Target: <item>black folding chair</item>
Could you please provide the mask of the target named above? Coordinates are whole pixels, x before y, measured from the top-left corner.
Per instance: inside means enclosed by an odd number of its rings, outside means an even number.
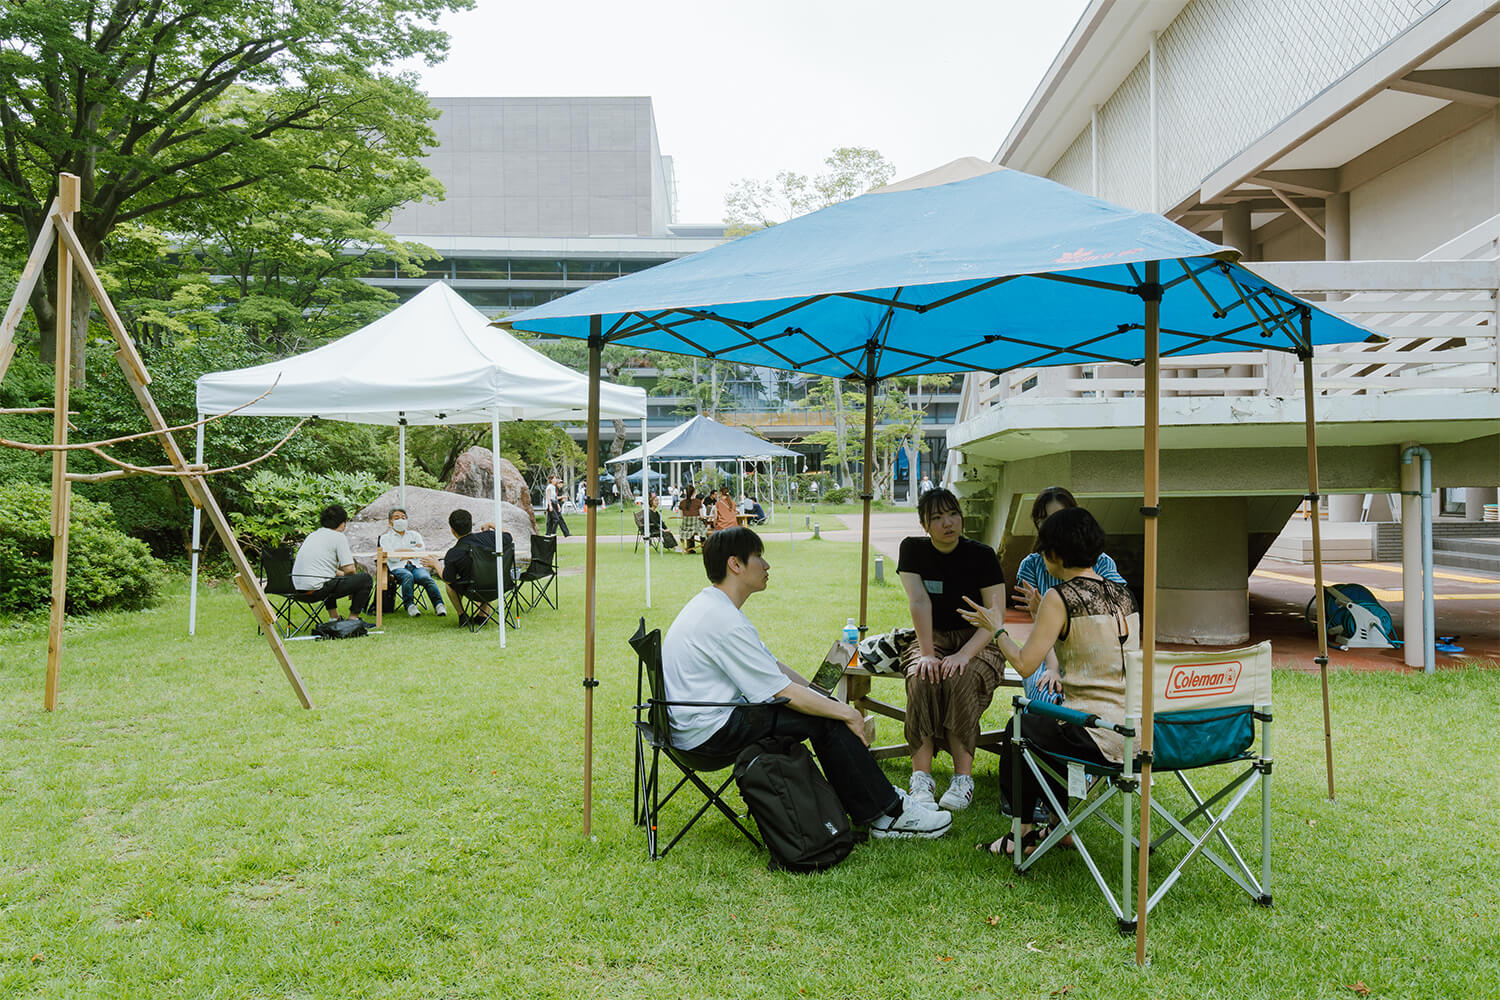
[[[496,607],[503,609],[506,627],[517,628],[520,621],[513,616],[509,596],[514,589],[514,550],[507,537],[497,574],[497,562],[492,553],[475,550],[471,560],[472,577],[469,586],[459,594],[461,603],[460,612],[465,616],[467,629],[475,633],[486,625],[496,621]],[[504,595],[501,589],[501,579],[505,582]]]
[[[293,553],[288,548],[264,550],[261,555],[262,586],[274,613],[273,625],[283,638],[310,637],[317,626],[327,620],[324,596],[317,590],[308,591],[297,588],[292,581]]]
[[[662,539],[659,533],[661,525],[659,516],[654,526],[657,530],[648,536],[646,528],[646,513],[642,510],[637,510],[634,516],[637,532],[633,551],[638,551],[642,540],[646,539],[656,553],[662,553]]]
[[[637,687],[634,822],[646,826],[648,851],[652,861],[664,857],[712,805],[722,812],[758,850],[763,845],[722,797],[733,778],[732,773],[714,788],[699,775],[720,771],[733,765],[738,754],[712,755],[672,746],[668,710],[672,706],[717,707],[746,707],[743,702],[728,703],[668,700],[663,676],[660,629],[646,633],[643,617],[630,642],[638,657],[638,680]],[[663,848],[658,849],[661,811],[680,790],[691,782],[707,799]],[[659,761],[664,755],[683,775],[665,796],[660,796]],[[755,707],[770,707],[787,703],[787,698],[778,698]],[[648,687],[651,696],[643,702],[642,695]],[[650,747],[650,764],[646,760],[646,747]]]
[[[508,592],[508,599],[521,610],[530,611],[544,600],[555,610],[559,607],[556,596],[557,566],[557,540],[555,536],[532,534],[531,539],[531,561],[515,580],[516,586]],[[516,613],[514,606],[511,613]]]

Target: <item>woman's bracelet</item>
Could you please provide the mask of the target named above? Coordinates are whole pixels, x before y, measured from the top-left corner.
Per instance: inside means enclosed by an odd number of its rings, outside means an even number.
[[[1008,635],[1007,629],[1003,626],[994,633],[993,640],[998,643],[1001,636],[1005,636]]]

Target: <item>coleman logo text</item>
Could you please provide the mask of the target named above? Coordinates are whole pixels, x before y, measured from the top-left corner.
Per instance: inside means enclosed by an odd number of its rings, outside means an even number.
[[[1201,664],[1180,664],[1173,667],[1167,677],[1165,697],[1169,699],[1195,697],[1213,694],[1228,694],[1234,691],[1243,668],[1241,661],[1232,661],[1225,663]]]

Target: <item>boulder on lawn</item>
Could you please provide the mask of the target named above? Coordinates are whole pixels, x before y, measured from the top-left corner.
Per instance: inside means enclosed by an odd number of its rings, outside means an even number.
[[[490,450],[476,445],[461,454],[456,461],[447,487],[448,491],[479,498],[493,498],[494,463]],[[502,457],[499,462],[502,500],[527,508],[532,506],[531,493],[522,475],[513,463]]]
[[[451,492],[408,486],[406,490],[406,504],[409,526],[421,534],[427,549],[441,555],[453,545],[454,537],[448,523],[448,516],[454,510],[462,508],[470,512],[475,528],[494,519],[493,499],[466,496]],[[388,515],[391,509],[400,505],[400,489],[392,488],[353,516],[345,531],[358,561],[364,568],[373,571],[373,556],[359,557],[361,553],[374,553],[378,536],[388,530]],[[502,526],[512,536],[518,565],[530,562],[530,540],[536,526],[531,510],[502,500]]]

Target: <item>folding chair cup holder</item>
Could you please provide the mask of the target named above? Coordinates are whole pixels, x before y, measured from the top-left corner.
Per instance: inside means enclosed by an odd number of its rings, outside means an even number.
[[[1150,913],[1195,857],[1203,856],[1260,905],[1271,906],[1270,780],[1271,770],[1271,648],[1265,641],[1255,646],[1209,654],[1159,651],[1155,655],[1152,776],[1173,774],[1191,802],[1191,809],[1179,817],[1157,794],[1160,783],[1153,781],[1150,811],[1166,826],[1146,847],[1152,854],[1180,835],[1189,847],[1149,894],[1145,912]],[[1057,822],[1030,855],[1023,855],[1019,834],[1020,818],[1013,818],[1014,862],[1016,872],[1028,872],[1067,836],[1095,880],[1123,933],[1134,933],[1137,920],[1132,884],[1138,840],[1138,812],[1132,799],[1140,792],[1142,757],[1135,753],[1142,709],[1141,652],[1132,650],[1126,657],[1126,718],[1115,723],[1069,709],[1016,697],[1011,737],[1019,752],[1012,756],[1014,788],[1019,786],[1021,766],[1031,770]],[[1123,737],[1125,764],[1103,765],[1035,751],[1020,734],[1019,718],[1027,712],[1098,729],[1112,729]],[[1227,822],[1255,789],[1260,791],[1260,852],[1258,876],[1229,837]],[[1084,840],[1103,831],[1082,824],[1095,817],[1121,838],[1119,887],[1111,886]],[[1044,774],[1068,786],[1068,767],[1081,767],[1092,781],[1082,799],[1059,801]],[[1225,766],[1233,769],[1224,785],[1206,795],[1199,792],[1189,772],[1201,772],[1197,783],[1222,776]],[[1118,797],[1118,822],[1104,807]],[[1260,722],[1260,748],[1253,748],[1255,723]]]
[[[672,747],[668,709],[674,705],[702,707],[744,707],[743,703],[668,701],[662,670],[660,629],[647,632],[643,618],[630,642],[638,657],[636,720],[634,823],[645,828],[649,858],[656,860],[663,858],[710,808],[717,808],[758,851],[763,845],[722,797],[733,779],[732,772],[715,786],[701,776],[732,768],[738,753],[721,756],[698,753]],[[705,800],[664,846],[660,847],[662,811],[680,790],[690,785],[699,789]],[[661,760],[664,756],[682,775],[665,795],[661,795]],[[786,703],[785,697],[764,704],[766,708]]]

